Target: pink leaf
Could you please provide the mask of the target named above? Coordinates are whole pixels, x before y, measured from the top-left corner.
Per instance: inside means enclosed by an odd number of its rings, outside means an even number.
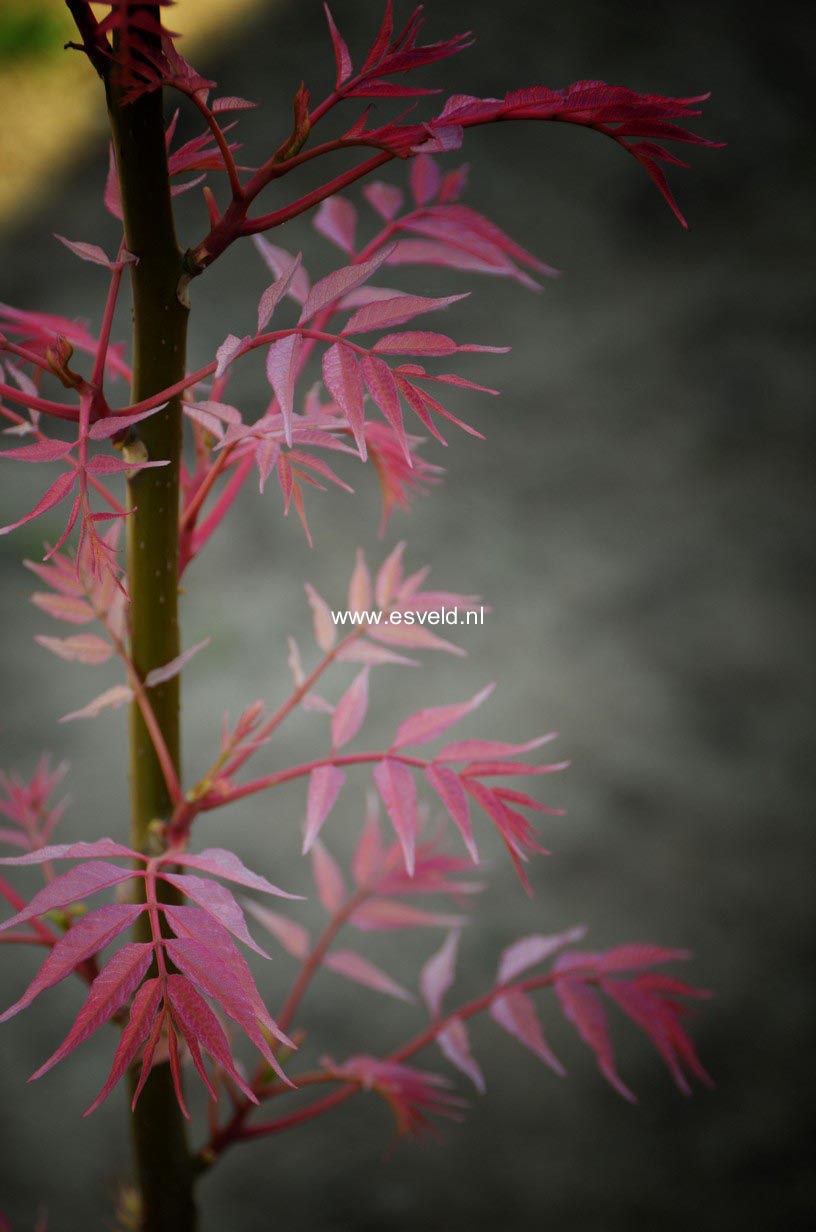
[[[414,466],[405,432],[400,404],[398,387],[390,368],[384,361],[367,353],[362,359],[361,364],[366,384],[373,400],[382,412],[386,420],[390,424],[397,436],[403,453],[409,466]]]
[[[312,871],[320,903],[326,912],[331,915],[337,912],[345,902],[346,892],[342,874],[337,863],[322,844],[318,841],[312,846]]]
[[[132,859],[140,858],[137,852],[109,838],[102,838],[91,842],[79,842],[41,847],[22,856],[16,857],[7,857],[0,859],[0,865],[37,865],[63,859],[74,860],[104,859],[122,857]]]
[[[338,662],[349,662],[360,663],[372,666],[387,664],[414,666],[419,666],[419,662],[363,640],[356,640],[338,650],[337,655]]]
[[[556,738],[556,733],[549,733],[543,736],[521,744],[512,744],[474,739],[457,742],[445,746],[433,759],[437,762],[471,761],[476,762],[490,759],[514,757],[532,750]]]
[[[382,249],[369,261],[347,266],[332,273],[315,284],[304,305],[298,324],[303,324],[341,296],[366,282],[387,259],[393,248],[393,244]]]
[[[280,944],[289,954],[301,961],[307,957],[312,947],[309,933],[305,927],[283,915],[251,900],[244,900],[244,907]]]
[[[436,1041],[446,1059],[469,1078],[479,1093],[484,1095],[486,1086],[483,1074],[471,1052],[467,1030],[463,1022],[455,1017],[445,1029],[437,1034]]]
[[[324,352],[322,364],[323,377],[326,388],[338,405],[345,416],[352,431],[362,460],[366,461],[367,453],[364,431],[364,386],[359,364],[353,350],[341,343],[335,343]]]
[[[390,221],[399,213],[403,200],[403,192],[395,186],[379,181],[375,181],[366,185],[363,189],[363,194],[368,202],[384,220]]]
[[[388,608],[397,595],[401,585],[403,573],[402,568],[405,543],[400,541],[386,558],[380,567],[376,577],[375,594],[377,603],[382,610]]]
[[[0,931],[19,925],[53,910],[62,909],[88,896],[131,879],[135,875],[132,869],[123,869],[108,863],[101,862],[83,864],[57,876],[34,896],[26,907],[0,925]]]
[[[370,576],[364,555],[361,549],[357,549],[355,564],[349,584],[348,601],[349,610],[353,612],[362,612],[370,609],[372,592]]]
[[[351,869],[356,885],[361,888],[369,885],[375,875],[380,869],[383,858],[383,853],[378,816],[378,805],[376,796],[370,792],[367,799],[366,820],[359,839],[355,847],[351,865]]]
[[[98,1108],[111,1092],[134,1060],[141,1046],[150,1034],[155,1022],[157,1013],[162,997],[162,987],[159,979],[155,978],[145,982],[137,991],[132,1004],[128,1023],[122,1033],[109,1076],[99,1094],[83,1115],[89,1115]]]
[[[253,241],[257,250],[270,270],[275,274],[278,279],[284,276],[294,260],[291,254],[284,249],[272,244],[264,236],[254,236]],[[303,305],[309,293],[310,284],[308,276],[301,264],[297,270],[286,293],[298,304]]]
[[[491,1004],[489,1012],[494,1021],[532,1052],[560,1076],[565,1076],[566,1071],[549,1047],[545,1038],[532,1001],[525,993],[517,990],[510,990],[494,1000]]]
[[[579,942],[586,934],[586,926],[578,926],[561,933],[548,936],[536,934],[522,938],[504,950],[501,956],[497,973],[497,983],[501,985],[511,982],[524,971],[547,960],[564,947]]]
[[[459,940],[460,933],[454,931],[449,933],[440,949],[431,956],[423,966],[420,976],[420,986],[423,996],[432,1018],[436,1021],[441,1015],[444,996],[454,983]]]
[[[375,329],[390,328],[404,323],[423,313],[442,309],[467,297],[469,292],[441,298],[433,298],[416,295],[400,295],[392,299],[373,303],[358,310],[352,317],[342,331],[344,335],[368,332]]]
[[[72,469],[65,472],[56,479],[33,509],[18,521],[0,528],[0,535],[6,534],[49,511],[67,497],[72,490],[77,478],[77,472]]]
[[[261,875],[247,868],[234,852],[221,848],[207,848],[198,853],[172,852],[167,855],[167,861],[198,870],[242,886],[287,899],[300,899],[301,896],[284,891]]]
[[[595,1054],[600,1071],[617,1091],[629,1102],[637,1102],[635,1095],[623,1082],[617,1073],[611,1041],[609,1036],[605,1011],[598,994],[586,984],[577,980],[560,979],[556,981],[555,989],[564,1015]]]
[[[34,641],[64,660],[75,661],[91,665],[98,665],[107,661],[114,653],[112,645],[101,637],[91,634],[79,634],[64,639],[42,635],[36,635]]]
[[[314,634],[318,647],[326,653],[330,651],[336,642],[336,627],[330,610],[325,601],[310,584],[306,582],[305,587],[309,604],[313,612]]]
[[[97,717],[104,709],[117,709],[133,700],[134,696],[132,689],[125,685],[116,685],[99,695],[80,709],[70,712],[59,719],[60,723],[81,719],[87,719]]]
[[[215,1015],[194,987],[182,976],[170,975],[167,980],[168,995],[173,1015],[189,1045],[192,1041],[206,1051],[212,1058],[232,1079],[251,1102],[257,1104],[258,1100],[251,1088],[235,1067],[227,1038]]]
[[[398,901],[380,898],[368,900],[355,910],[350,922],[362,931],[388,931],[419,927],[459,928],[468,922],[466,916],[447,913],[428,912]]]
[[[73,253],[83,260],[106,267],[110,270],[115,267],[101,247],[81,241],[77,242],[69,240],[59,234],[55,234],[55,238]],[[131,261],[135,259],[131,257]]]
[[[168,404],[164,403],[148,410],[129,414],[113,415],[96,420],[90,427],[88,435],[90,439],[97,441],[109,438],[126,429],[134,424],[142,421],[154,415],[163,409]]]
[[[253,939],[249,933],[240,906],[232,893],[225,887],[217,883],[190,874],[174,874],[161,870],[160,877],[174,886],[193,902],[198,904],[231,933],[250,948],[265,958],[270,957]]]
[[[438,195],[441,185],[441,174],[437,162],[431,157],[427,155],[419,155],[412,161],[410,178],[411,188],[416,205],[421,206],[426,204]]]
[[[422,744],[433,740],[474,710],[492,693],[495,685],[491,683],[467,702],[422,710],[402,722],[398,729],[392,748],[399,749],[412,744]]]
[[[302,851],[307,854],[314,844],[339,795],[341,789],[346,780],[346,774],[336,766],[320,766],[311,772],[309,779],[304,837]]]
[[[405,765],[390,758],[385,758],[373,770],[373,778],[403,851],[405,866],[409,876],[413,875],[415,863],[414,851],[418,827],[416,788],[412,774]]]
[[[63,980],[87,959],[101,951],[134,921],[145,908],[143,904],[113,904],[102,907],[75,921],[69,930],[58,939],[46,957],[39,971],[20,999],[0,1016],[0,1022],[5,1022],[30,1005],[40,994]]]
[[[248,335],[242,338],[230,334],[216,351],[216,358],[217,364],[215,372],[216,379],[223,375],[234,360],[252,340]]]
[[[294,403],[294,395],[298,369],[298,359],[302,345],[302,335],[293,333],[286,336],[271,345],[267,354],[266,367],[267,376],[280,405],[286,442],[291,448],[293,441],[293,430],[292,419]]]
[[[334,748],[340,749],[352,740],[358,733],[365,719],[368,705],[368,668],[363,668],[343,695],[337,705],[332,718],[332,741]]]
[[[89,623],[96,619],[96,614],[85,599],[74,596],[59,594],[35,593],[30,597],[33,604],[54,618],[68,623],[80,625]]]
[[[323,201],[315,216],[314,225],[317,231],[349,255],[355,256],[355,238],[357,211],[351,202],[339,195],[335,195]]]
[[[412,1004],[415,999],[410,992],[391,978],[388,974],[364,957],[352,951],[340,950],[328,954],[323,965],[346,978],[385,994]]]
[[[259,333],[265,328],[282,298],[290,289],[301,265],[302,254],[298,253],[280,276],[262,295],[258,305],[258,320],[257,327]]]
[[[473,836],[467,797],[458,776],[447,767],[431,764],[426,767],[425,773],[427,780],[439,797],[462,837],[474,863],[479,861],[478,850]]]
[[[153,959],[153,946],[149,943],[130,943],[115,953],[91,985],[90,992],[69,1033],[61,1045],[41,1067],[32,1075],[29,1081],[36,1080],[45,1074],[112,1017],[126,1002],[141,982]]]
[[[192,658],[201,650],[211,643],[211,637],[207,637],[167,663],[148,672],[143,682],[148,689],[168,681],[178,675]]]
[[[367,631],[369,636],[373,639],[388,645],[414,649],[440,650],[463,658],[466,653],[463,649],[431,632],[428,628],[415,624],[389,623],[371,627]]]

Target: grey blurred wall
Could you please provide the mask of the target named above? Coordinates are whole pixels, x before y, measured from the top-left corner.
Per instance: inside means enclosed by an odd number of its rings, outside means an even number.
[[[513,738],[555,726],[574,768],[547,791],[570,815],[543,827],[554,857],[535,869],[536,900],[527,902],[495,846],[493,883],[463,947],[463,990],[489,980],[499,948],[519,934],[588,920],[596,946],[642,937],[695,950],[694,980],[717,989],[695,1032],[719,1089],[684,1102],[645,1045],[620,1032],[622,1064],[642,1103],[628,1108],[601,1081],[588,1054],[551,1020],[571,1077],[561,1083],[484,1023],[473,1031],[490,1090],[441,1148],[406,1145],[383,1165],[384,1110],[362,1099],[308,1129],[230,1155],[203,1187],[206,1231],[257,1232],[284,1224],[295,1232],[559,1228],[567,1232],[804,1228],[813,1226],[810,1071],[813,1030],[811,748],[813,661],[809,616],[813,547],[811,513],[812,107],[805,95],[814,22],[805,6],[694,2],[531,4],[507,1],[428,4],[432,36],[472,25],[478,46],[430,79],[491,96],[515,85],[596,77],[666,94],[713,91],[704,131],[729,142],[725,152],[690,151],[695,170],[671,175],[693,231],[683,234],[642,172],[609,142],[565,126],[506,126],[468,136],[472,201],[566,275],[537,297],[508,284],[444,276],[421,280],[430,289],[475,287],[454,330],[460,338],[513,344],[509,359],[474,358],[468,372],[504,390],[501,400],[458,400],[490,440],[453,439],[445,487],[392,524],[385,546],[406,535],[413,563],[431,561],[439,584],[484,593],[495,610],[482,630],[466,633],[470,658],[419,673],[374,678],[374,721],[390,725],[421,700],[463,697],[494,676],[502,683],[479,729]],[[301,579],[340,599],[358,542],[377,558],[374,481],[363,473],[355,500],[332,493],[309,502],[317,547],[309,554],[295,525],[280,520],[276,494],[248,495],[205,566],[192,570],[184,606],[188,642],[215,631],[215,646],[186,679],[191,766],[215,740],[218,711],[284,688],[285,634],[306,628]],[[54,1232],[107,1227],[112,1193],[127,1168],[123,1099],[114,1098],[87,1123],[77,1119],[110,1059],[87,1050],[31,1088],[21,1080],[57,1042],[81,993],[67,988],[0,1035],[1,1202],[22,1230],[44,1202]],[[123,718],[61,729],[53,719],[95,691],[87,673],[50,661],[29,639],[46,621],[33,617],[19,555],[37,553],[40,533],[0,538],[3,712],[1,765],[29,769],[42,746],[72,760],[70,832],[87,837],[121,827]],[[0,299],[91,316],[99,312],[99,277],[46,242],[49,231],[96,239],[105,157],[98,149],[15,230],[0,239]],[[331,55],[317,1],[276,6],[238,47],[228,41],[204,68],[230,92],[267,101],[266,111],[246,123],[248,162],[263,151],[302,75],[317,89],[329,82]],[[246,333],[265,276],[246,249],[195,287],[193,363],[208,357],[227,332]],[[296,832],[303,794],[293,790],[271,816],[263,801],[233,814],[227,841],[286,885],[297,884]],[[338,1055],[399,1037],[402,1012],[328,983],[310,1002],[316,1030]],[[357,53],[377,21],[380,5],[336,1],[335,16]],[[334,253],[299,220],[280,239],[291,249],[308,244],[315,270],[328,270]],[[342,854],[360,819],[350,806],[333,818],[328,841]],[[283,740],[278,758],[297,757],[316,720],[301,719]],[[3,522],[23,498],[21,477],[4,473]],[[26,955],[3,978],[11,997],[32,968]],[[257,404],[256,374],[236,381],[235,396]],[[273,1002],[285,959],[263,974]],[[9,727],[9,701],[22,708],[20,725]]]

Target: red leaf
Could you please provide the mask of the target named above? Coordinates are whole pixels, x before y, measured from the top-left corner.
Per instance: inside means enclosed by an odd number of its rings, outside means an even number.
[[[269,1063],[283,1077],[259,1025],[264,1027],[287,1047],[295,1047],[290,1038],[279,1029],[262,1002],[248,966],[237,951],[225,957],[196,938],[188,937],[166,941],[167,953],[173,963],[207,996],[218,1002],[229,1017],[233,1019]]]
[[[401,333],[387,335],[377,340],[372,349],[377,354],[403,354],[423,356],[442,356],[454,353],[460,349],[452,339],[439,333],[406,331]]]
[[[111,1092],[135,1058],[141,1046],[147,1038],[154,1026],[157,1011],[162,998],[161,982],[157,979],[152,979],[145,982],[137,991],[131,1007],[129,1021],[122,1033],[109,1076],[99,1094],[83,1115],[89,1115],[98,1108]]]
[[[36,1080],[45,1074],[112,1017],[126,1002],[141,982],[153,959],[153,947],[151,943],[130,943],[113,955],[92,984],[86,1001],[64,1041],[45,1063],[31,1076],[30,1081]]]
[[[40,994],[63,980],[88,958],[102,950],[134,921],[145,908],[144,904],[112,904],[100,908],[75,921],[69,930],[58,939],[46,957],[39,971],[20,999],[0,1016],[0,1022],[6,1021],[30,1005]]]
[[[253,939],[249,933],[240,906],[231,892],[220,884],[193,875],[183,874],[173,874],[162,870],[159,875],[164,880],[175,886],[188,898],[199,905],[236,937],[253,950],[266,958],[270,957]]]
[[[15,522],[0,528],[0,535],[6,534],[49,511],[67,497],[73,488],[78,474],[75,470],[70,470],[59,476],[46,492],[34,508],[22,518]]]
[[[257,1104],[258,1100],[251,1088],[235,1067],[227,1038],[214,1013],[188,980],[179,975],[170,975],[167,980],[168,995],[174,1018],[191,1048],[193,1043],[206,1051],[244,1093],[251,1102]]]
[[[635,1095],[622,1081],[616,1070],[612,1046],[608,1031],[605,1010],[597,993],[586,984],[576,980],[558,979],[555,986],[560,1004],[566,1018],[576,1029],[583,1040],[594,1052],[601,1072],[615,1089],[629,1102],[637,1102]]]
[[[59,875],[37,892],[26,907],[0,925],[0,931],[19,925],[53,910],[61,909],[86,897],[130,879],[135,876],[133,869],[123,869],[103,861],[82,864]]]
[[[348,78],[352,72],[352,63],[347,46],[337,28],[329,8],[328,4],[324,3],[324,9],[329,30],[333,45],[337,67],[336,84],[337,90]]]

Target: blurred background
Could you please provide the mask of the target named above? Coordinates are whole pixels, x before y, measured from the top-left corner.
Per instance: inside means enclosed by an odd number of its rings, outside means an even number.
[[[437,585],[484,594],[493,609],[483,628],[460,631],[469,658],[374,675],[372,723],[389,729],[416,706],[466,697],[494,677],[501,686],[469,731],[511,740],[557,726],[570,774],[543,783],[546,801],[569,809],[542,829],[554,857],[535,866],[536,899],[528,901],[482,827],[494,874],[461,950],[461,994],[486,986],[501,948],[519,935],[588,921],[596,948],[640,938],[694,949],[693,981],[717,990],[694,1030],[718,1089],[684,1101],[645,1042],[616,1029],[623,1075],[642,1100],[629,1108],[601,1081],[590,1055],[545,1006],[544,1021],[570,1073],[562,1083],[486,1021],[472,1031],[489,1089],[439,1146],[405,1144],[384,1164],[391,1128],[383,1107],[364,1097],[303,1130],[231,1153],[202,1185],[203,1231],[262,1232],[283,1222],[294,1232],[559,1228],[563,1231],[812,1228],[814,1217],[811,1056],[813,1043],[811,741],[814,661],[809,613],[814,540],[811,516],[812,108],[806,94],[814,18],[805,6],[582,0],[566,5],[441,1],[427,5],[431,40],[472,26],[478,46],[426,78],[464,92],[495,96],[516,85],[598,78],[664,94],[714,93],[700,131],[729,143],[725,152],[691,151],[694,170],[670,176],[693,230],[684,235],[644,174],[612,143],[563,125],[505,126],[468,135],[469,200],[565,275],[538,296],[502,281],[408,273],[399,285],[435,293],[474,288],[449,328],[460,339],[513,345],[512,357],[468,356],[467,376],[503,388],[502,399],[451,399],[490,439],[453,438],[444,486],[377,538],[378,502],[372,474],[355,475],[358,495],[315,494],[308,505],[316,546],[310,553],[294,520],[282,521],[276,492],[246,494],[231,524],[189,575],[184,602],[185,642],[215,633],[214,645],[185,674],[188,767],[201,768],[216,739],[221,710],[284,694],[287,633],[310,643],[301,581],[308,579],[339,607],[358,543],[374,562],[405,536],[412,566],[430,562]],[[0,299],[98,321],[105,279],[50,240],[52,231],[112,246],[117,230],[100,206],[107,156],[94,80],[86,65],[64,69],[62,7],[4,5],[0,26],[4,127]],[[85,1123],[78,1118],[109,1067],[110,1049],[87,1047],[32,1088],[22,1081],[62,1039],[82,990],[67,986],[2,1030],[0,1206],[24,1230],[45,1206],[53,1232],[111,1227],[114,1196],[129,1167],[121,1092]],[[49,623],[27,603],[32,580],[19,565],[54,528],[41,523],[0,541],[3,699],[0,765],[29,774],[42,748],[71,762],[72,809],[63,831],[79,838],[122,832],[125,716],[61,727],[54,721],[114,680],[52,659],[30,640]],[[169,24],[190,36],[183,48],[226,92],[264,101],[264,110],[241,120],[250,164],[279,139],[300,77],[318,94],[331,83],[333,61],[318,0],[230,5],[181,4]],[[296,847],[304,793],[297,789],[202,823],[201,841],[223,840],[284,886],[306,886]],[[318,1046],[338,1056],[395,1043],[413,1029],[413,1013],[327,976],[307,1004]],[[227,332],[247,333],[267,277],[249,245],[218,264],[194,289],[192,364],[206,362]],[[356,56],[369,46],[381,4],[336,0],[334,14]],[[276,236],[321,275],[341,258],[301,219]],[[361,947],[405,980],[439,942],[431,938]],[[269,763],[281,766],[323,735],[322,718],[295,718]],[[350,789],[326,831],[332,851],[345,855],[361,821]],[[31,481],[9,466],[0,489],[0,524],[18,517]],[[3,952],[7,1003],[32,975],[33,955]],[[261,410],[260,368],[237,373],[230,398]],[[273,1009],[292,971],[279,956],[259,977]],[[202,231],[194,193],[179,202],[185,242]],[[40,137],[23,127],[33,107],[22,83],[35,77]]]

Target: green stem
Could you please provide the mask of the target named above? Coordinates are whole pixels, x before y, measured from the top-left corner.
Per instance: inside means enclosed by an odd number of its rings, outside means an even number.
[[[175,232],[165,146],[161,91],[157,91],[122,106],[113,71],[107,81],[108,106],[122,198],[126,244],[139,262],[131,268],[133,315],[133,401],[140,401],[183,379],[185,369],[188,310],[176,296],[183,263]],[[130,653],[139,677],[177,657],[180,647],[178,612],[178,515],[182,417],[179,397],[139,426],[139,440],[150,460],[169,460],[169,466],[141,471],[129,481],[128,507],[136,510],[127,518],[127,570],[130,601]],[[193,1196],[193,1171],[184,1122],[173,1089],[169,1065],[154,1068],[131,1118],[142,1232],[192,1232],[197,1224]],[[154,820],[168,820],[173,807],[164,773],[139,707],[133,704],[130,716],[131,845],[142,852],[155,842]],[[177,677],[151,690],[150,702],[166,748],[177,774],[180,766],[179,682]]]

